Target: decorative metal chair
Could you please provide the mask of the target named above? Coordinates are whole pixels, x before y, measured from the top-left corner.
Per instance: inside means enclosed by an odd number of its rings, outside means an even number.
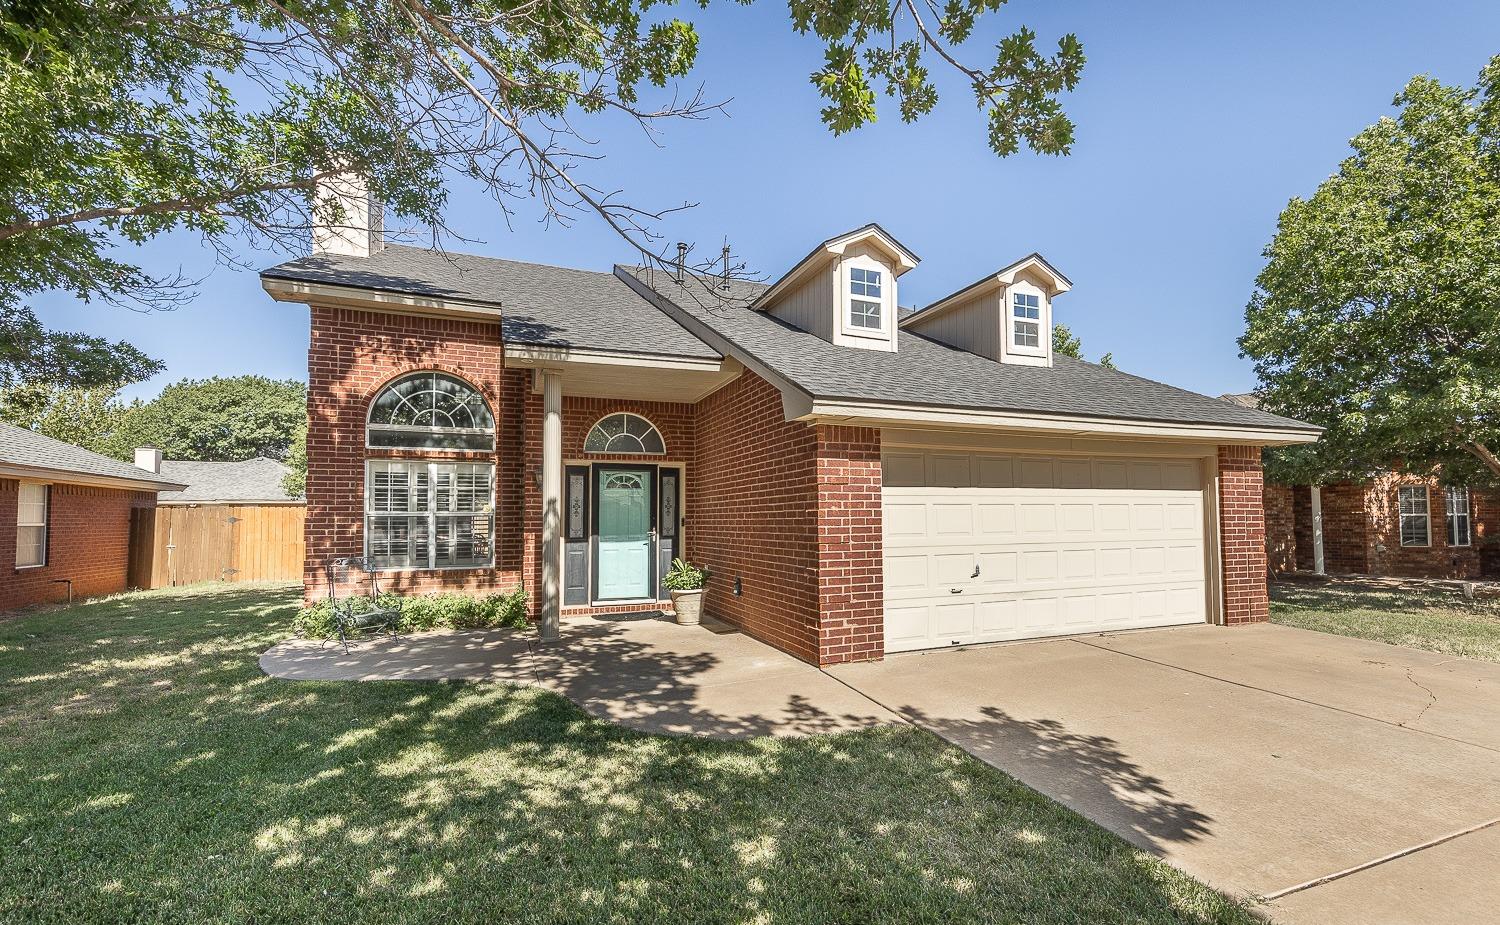
[[[382,605],[377,574],[368,559],[361,557],[341,557],[328,560],[325,566],[331,612],[339,640],[347,655],[351,637],[358,634],[384,631],[395,637],[404,608],[398,598],[394,605]],[[361,572],[369,576],[368,594],[350,593],[341,598],[338,590],[341,585],[351,583],[349,579],[354,572]],[[367,600],[368,604],[356,603]]]

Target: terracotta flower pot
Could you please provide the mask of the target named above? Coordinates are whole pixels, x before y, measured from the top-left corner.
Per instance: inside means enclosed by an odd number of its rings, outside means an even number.
[[[699,624],[701,617],[703,589],[670,591],[673,604],[676,622],[682,625],[695,625]]]

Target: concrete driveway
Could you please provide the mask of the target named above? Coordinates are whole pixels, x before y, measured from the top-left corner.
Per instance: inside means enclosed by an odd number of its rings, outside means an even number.
[[[1228,893],[1264,899],[1273,921],[1293,923],[1469,923],[1492,920],[1500,906],[1500,666],[1296,629],[1267,625],[1232,629],[1204,626],[909,655],[835,669],[832,674],[874,700]]]

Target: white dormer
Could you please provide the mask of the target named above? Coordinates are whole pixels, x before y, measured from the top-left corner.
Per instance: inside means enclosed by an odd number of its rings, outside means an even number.
[[[884,351],[897,350],[897,278],[917,265],[919,259],[877,225],[871,224],[824,242],[772,286],[751,306],[837,345]]]
[[[901,321],[899,326],[944,343],[1001,362],[1019,365],[1052,366],[1052,300],[1072,287],[1070,281],[1036,253],[951,294]]]

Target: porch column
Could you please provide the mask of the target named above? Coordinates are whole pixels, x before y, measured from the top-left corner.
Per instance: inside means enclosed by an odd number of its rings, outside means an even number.
[[[562,481],[563,477],[561,401],[562,376],[558,370],[543,370],[543,388],[542,461],[542,577],[540,617],[542,640],[560,639],[560,618],[561,600],[560,585],[561,563]]]
[[[1313,549],[1314,571],[1319,575],[1325,574],[1324,543],[1321,503],[1321,491],[1320,486],[1314,485],[1310,487],[1311,514],[1313,537]]]

